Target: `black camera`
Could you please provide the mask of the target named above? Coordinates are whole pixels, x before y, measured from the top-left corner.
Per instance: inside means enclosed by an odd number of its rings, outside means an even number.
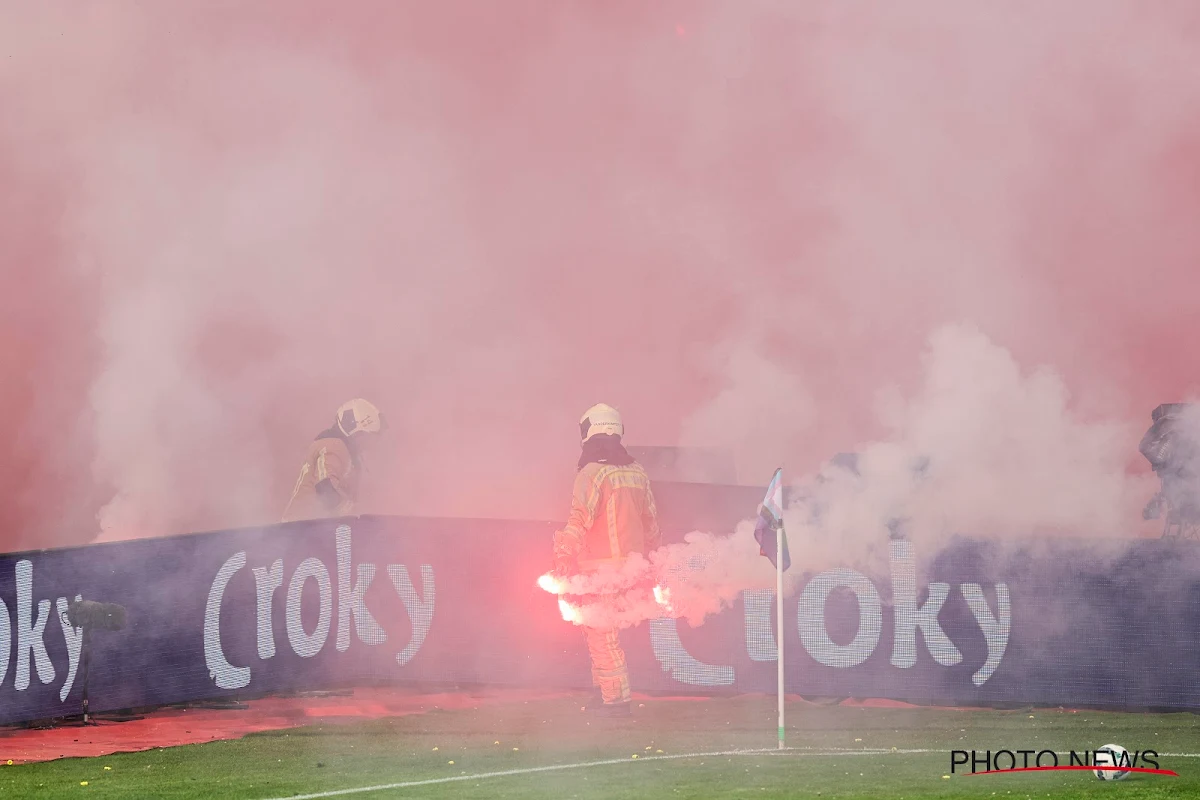
[[[64,615],[69,624],[77,628],[117,631],[124,628],[126,621],[126,613],[124,607],[116,604],[82,600],[74,600],[68,603],[66,611]]]

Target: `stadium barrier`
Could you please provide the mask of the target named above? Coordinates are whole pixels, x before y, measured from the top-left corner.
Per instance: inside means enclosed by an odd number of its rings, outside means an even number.
[[[72,598],[119,604],[127,610],[124,628],[91,632],[90,700],[92,712],[388,681],[590,688],[583,636],[533,582],[549,565],[551,523],[481,520],[360,517],[102,544],[0,556],[0,724],[80,714],[82,634],[63,617]],[[922,553],[910,542],[889,539],[884,531],[886,574],[867,575],[845,568],[804,575],[804,543],[793,538],[791,547],[802,588],[786,599],[787,691],[805,696],[886,698],[945,705],[1031,704],[1084,707],[1197,709],[1200,701],[1200,545],[1159,540],[1026,542],[954,540],[937,552]],[[694,630],[682,621],[655,619],[623,633],[635,689],[671,692],[773,692],[776,684],[773,593],[754,591]],[[671,485],[658,488],[667,531],[727,530],[755,507],[757,490]]]

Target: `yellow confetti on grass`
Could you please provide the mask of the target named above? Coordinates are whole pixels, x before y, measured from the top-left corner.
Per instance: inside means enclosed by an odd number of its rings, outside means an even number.
[[[81,786],[85,786],[89,785],[89,782],[87,781],[81,781],[80,784]]]
[[[104,766],[104,770],[107,771],[111,771],[113,767],[109,766]]]

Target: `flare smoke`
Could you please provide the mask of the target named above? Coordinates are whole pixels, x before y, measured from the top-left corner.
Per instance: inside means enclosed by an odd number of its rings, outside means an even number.
[[[836,500],[823,529],[861,535],[897,502],[918,526],[999,530],[1012,523],[1104,529],[1125,497],[1116,477],[1056,453],[1139,462],[1136,440],[1156,404],[1197,395],[1200,343],[1186,328],[1200,313],[1196,122],[1200,115],[1195,3],[971,3],[917,0],[891,6],[834,2],[474,3],[207,2],[0,2],[0,264],[10,288],[0,300],[0,414],[10,424],[0,454],[2,549],[45,547],[114,538],[277,522],[308,442],[347,398],[368,397],[399,423],[364,489],[363,512],[555,519],[563,514],[578,414],[601,398],[622,408],[632,444],[729,446],[745,483],[760,483],[780,464],[792,478],[813,473],[833,452],[859,450],[862,474],[821,489]],[[1032,413],[1053,413],[1069,386],[1072,420],[1111,420],[1116,428],[1035,444],[1023,427],[871,407],[881,388],[912,396],[917,355],[931,331],[965,320],[1022,365],[1052,364],[1062,378],[1040,378]],[[1028,492],[1009,496],[958,476],[970,450],[1019,439],[991,468]],[[1074,470],[1058,506],[1032,483],[1054,464]],[[900,461],[929,456],[932,483],[910,488]],[[979,380],[974,364],[948,356],[948,387]],[[1088,503],[1082,475],[1098,479]]]
[[[852,566],[871,574],[886,574],[889,535],[905,535],[919,551],[934,552],[952,535],[1032,541],[1049,533],[1112,537],[1128,536],[1137,529],[1143,499],[1152,491],[1152,480],[1125,476],[1126,444],[1137,432],[1117,423],[1085,421],[1070,410],[1070,399],[1061,378],[1047,367],[1023,373],[1010,353],[970,327],[952,326],[938,330],[930,339],[923,360],[923,383],[912,397],[881,396],[880,413],[892,436],[862,446],[851,466],[826,466],[820,473],[794,486],[794,499],[783,515],[794,566],[784,575],[787,593],[804,575],[838,566]],[[587,596],[632,587],[637,589],[617,604],[579,603],[575,616],[579,624],[624,627],[663,615],[682,618],[695,625],[732,604],[743,590],[774,588],[774,569],[759,553],[751,521],[744,521],[733,534],[689,533],[684,542],[661,548],[645,560],[635,556],[622,571],[573,578],[560,588],[566,595]],[[658,601],[649,590],[652,583],[669,589],[664,602]]]

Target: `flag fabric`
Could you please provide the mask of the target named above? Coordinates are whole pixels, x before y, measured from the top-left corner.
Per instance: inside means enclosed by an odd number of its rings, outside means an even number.
[[[778,569],[776,549],[777,545],[776,529],[782,528],[783,521],[782,471],[781,467],[775,473],[767,489],[763,503],[760,505],[754,535],[760,546],[760,554],[768,558],[772,564]],[[790,566],[790,557],[785,532],[782,534],[782,570],[786,571]]]

